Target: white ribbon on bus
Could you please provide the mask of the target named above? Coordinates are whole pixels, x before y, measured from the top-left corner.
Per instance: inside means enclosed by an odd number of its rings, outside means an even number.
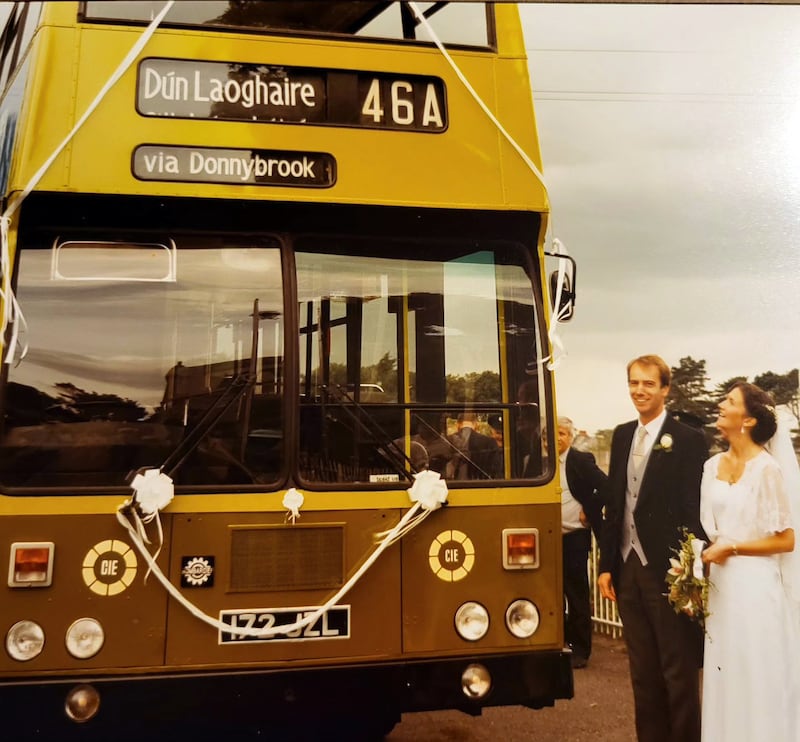
[[[310,625],[342,599],[386,549],[424,521],[429,514],[446,503],[448,491],[446,483],[437,472],[427,470],[414,474],[414,483],[407,491],[413,504],[404,514],[393,528],[376,536],[382,540],[340,589],[321,606],[308,613],[290,625],[259,629],[255,628],[235,627],[205,613],[187,599],[162,571],[156,561],[158,554],[151,555],[146,545],[147,539],[145,525],[153,520],[157,522],[160,536],[162,531],[158,514],[160,509],[172,499],[172,480],[165,474],[154,469],[145,472],[133,479],[134,495],[117,509],[117,519],[127,529],[130,539],[142,555],[148,566],[148,575],[151,571],[169,594],[196,618],[222,632],[255,638],[265,638],[298,630]],[[299,517],[300,498],[284,498],[284,503],[295,517]],[[143,487],[141,498],[136,487]]]
[[[21,329],[25,331],[26,323],[12,286],[10,249],[8,235],[12,216],[109,91],[133,63],[176,1],[167,0],[75,125],[16,198],[12,199],[5,211],[0,217],[0,299],[3,305],[0,321],[0,338],[11,326],[11,336],[3,351],[3,362],[12,363],[15,359]],[[158,550],[153,556],[147,549],[146,525],[156,520],[160,540],[162,531],[158,512],[172,500],[173,489],[172,480],[160,470],[152,469],[140,474],[131,485],[135,494],[118,508],[117,517],[153,573],[171,596],[199,619],[223,632],[231,633],[232,627],[204,613],[188,601],[163,573],[157,563]],[[408,492],[413,504],[392,529],[377,535],[381,542],[341,589],[323,605],[294,624],[268,630],[237,627],[233,633],[255,637],[263,637],[296,630],[311,624],[334,605],[352,588],[386,548],[404,536],[447,501],[447,485],[436,472],[424,471],[414,475],[414,482]],[[450,56],[422,13],[413,1],[408,3],[438,48],[477,103],[525,162],[546,190],[542,173],[489,109]],[[563,351],[557,328],[561,314],[557,313],[552,319],[549,335],[553,349]],[[555,306],[559,306],[566,261],[560,259],[558,287]],[[299,517],[299,506],[290,509],[292,523]],[[551,369],[559,360],[555,357],[544,359]],[[23,340],[19,361],[27,354],[27,345]],[[557,253],[566,254],[560,242],[554,240],[558,245]]]
[[[425,29],[436,46],[475,101],[498,130],[520,156],[547,193],[547,187],[543,174],[524,150],[504,127],[482,99],[450,55],[422,12],[414,1],[410,0],[408,4],[419,22]],[[540,360],[540,364],[547,363],[548,369],[553,370],[567,354],[559,332],[559,325],[564,315],[563,309],[559,309],[552,317],[548,333],[552,350],[550,355]],[[560,258],[558,264],[557,294],[551,306],[562,307],[560,302],[568,261]],[[566,248],[560,240],[553,238],[553,252],[559,255],[568,255]],[[549,286],[545,290],[549,293]]]
[[[154,18],[70,132],[35,174],[17,198],[13,199],[4,213],[0,217],[0,298],[3,304],[0,320],[0,337],[4,337],[10,325],[13,330],[7,344],[3,349],[3,360],[7,363],[14,362],[21,329],[25,330],[27,324],[12,287],[10,252],[8,238],[10,219],[27,196],[35,187],[58,156],[97,107],[107,93],[136,59],[176,0],[167,0],[163,8]],[[475,101],[527,165],[547,192],[547,187],[542,173],[528,155],[493,114],[452,58],[422,12],[412,0],[409,6],[428,33],[439,50]],[[566,353],[559,332],[561,312],[556,312],[551,321],[548,333],[553,353],[540,362],[547,362],[550,369],[555,368]],[[559,308],[561,289],[566,271],[567,261],[559,260],[558,290],[554,306]],[[564,245],[557,239],[553,239],[554,253],[567,254]],[[27,345],[24,341],[18,361],[27,354]]]
[[[12,329],[8,344],[3,348],[3,362],[10,364],[14,362],[21,328],[24,332],[27,325],[12,287],[10,250],[8,235],[11,218],[24,200],[36,186],[55,160],[94,111],[109,91],[137,58],[163,19],[174,4],[175,0],[167,0],[163,8],[154,18],[88,107],[72,129],[34,175],[16,198],[12,199],[4,212],[0,217],[0,269],[2,273],[0,280],[0,299],[3,305],[0,321],[0,338],[4,337],[9,325]],[[27,344],[24,339],[18,361],[25,357],[27,350]]]

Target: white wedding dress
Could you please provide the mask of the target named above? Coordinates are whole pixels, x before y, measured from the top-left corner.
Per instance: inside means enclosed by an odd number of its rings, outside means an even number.
[[[709,616],[706,622],[702,709],[702,742],[796,742],[800,739],[798,677],[800,673],[798,646],[800,630],[782,582],[781,556],[759,556],[730,556],[723,565],[712,564],[710,574]],[[706,461],[701,488],[701,518],[704,529],[712,542],[720,539],[737,544],[766,536],[793,527],[791,509],[780,466],[765,450],[748,462],[741,478],[734,485],[717,479],[720,454]],[[800,541],[800,529],[795,533]]]

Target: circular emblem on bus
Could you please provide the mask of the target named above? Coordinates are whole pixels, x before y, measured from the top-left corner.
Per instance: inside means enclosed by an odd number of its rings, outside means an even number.
[[[429,565],[434,574],[443,581],[454,582],[461,580],[468,574],[474,565],[475,553],[473,543],[467,535],[457,530],[442,531],[432,542],[429,551]]]
[[[135,553],[129,545],[119,540],[106,540],[97,544],[89,550],[84,559],[82,567],[82,573],[84,582],[93,592],[103,596],[112,596],[123,592],[134,580],[137,570],[137,561]]]

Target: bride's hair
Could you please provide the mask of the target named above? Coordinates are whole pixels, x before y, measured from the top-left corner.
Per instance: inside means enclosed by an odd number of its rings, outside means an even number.
[[[756,420],[756,424],[751,430],[751,438],[757,445],[762,445],[771,439],[777,428],[777,423],[774,400],[770,394],[754,384],[743,382],[738,382],[731,386],[730,391],[738,388],[741,392],[747,413]]]

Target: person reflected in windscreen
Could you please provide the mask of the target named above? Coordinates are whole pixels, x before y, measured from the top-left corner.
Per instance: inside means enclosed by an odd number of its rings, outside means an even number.
[[[454,450],[447,437],[438,427],[434,427],[431,423],[425,420],[420,420],[417,429],[416,439],[425,447],[428,460],[427,468],[438,473],[444,478],[448,463],[454,455]]]
[[[572,666],[577,669],[585,667],[591,654],[592,640],[591,596],[588,575],[588,559],[591,548],[591,532],[599,540],[602,529],[602,515],[604,492],[607,476],[597,465],[594,457],[591,453],[578,450],[572,447],[575,436],[574,424],[569,417],[558,417],[557,444],[561,490],[563,579],[567,608],[565,615],[565,641],[572,650]]]
[[[407,459],[415,473],[425,470],[435,471],[444,477],[448,463],[457,452],[445,433],[439,429],[442,424],[438,420],[421,417],[416,420],[415,433],[409,437],[408,449],[406,453],[406,440],[403,436],[393,440],[393,444],[390,448],[390,453],[404,460]],[[390,454],[384,451],[384,457]]]
[[[501,451],[494,438],[477,431],[477,415],[471,411],[459,414],[457,422],[457,431],[449,437],[454,454],[447,467],[447,478],[456,480],[481,479],[493,478],[497,476],[498,460]]]

